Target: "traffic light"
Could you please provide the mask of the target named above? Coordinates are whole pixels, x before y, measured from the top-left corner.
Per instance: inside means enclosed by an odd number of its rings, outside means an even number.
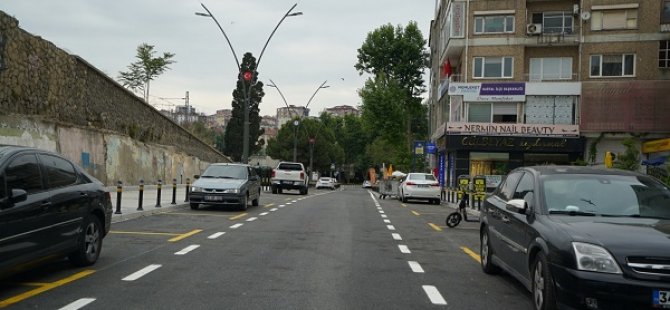
[[[611,152],[607,151],[605,155],[604,161],[607,168],[612,168],[613,166],[613,161],[615,160],[616,156],[616,155]]]

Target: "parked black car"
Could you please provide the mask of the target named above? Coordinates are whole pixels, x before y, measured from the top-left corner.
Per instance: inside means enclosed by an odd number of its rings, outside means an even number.
[[[25,270],[48,258],[67,256],[77,266],[93,265],[99,257],[102,247],[102,241],[110,229],[112,210],[110,195],[105,189],[103,184],[60,155],[43,150],[26,147],[0,145],[0,277]]]
[[[670,308],[670,188],[653,178],[641,174],[620,170],[570,166],[537,166],[514,169],[485,201],[481,215],[481,267],[485,273],[494,274],[502,269],[516,278],[532,293],[535,309],[637,309]]]
[[[189,200],[191,209],[198,209],[200,204],[223,205],[234,205],[239,206],[241,210],[246,210],[250,200],[253,206],[258,206],[261,192],[260,179],[255,168],[245,164],[231,163],[216,163],[208,166],[192,185]]]

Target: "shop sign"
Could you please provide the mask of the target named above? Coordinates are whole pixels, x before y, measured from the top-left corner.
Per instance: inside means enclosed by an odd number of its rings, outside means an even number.
[[[525,101],[525,83],[451,83],[449,87],[449,95],[462,95],[465,102],[521,102]]]
[[[446,162],[445,153],[443,152],[439,154],[438,161],[439,168],[438,173],[439,177],[439,182],[441,187],[445,187],[445,182]]]
[[[428,154],[436,154],[436,150],[437,148],[435,143],[427,142],[425,145],[425,152]]]
[[[414,155],[423,155],[424,153],[424,148],[425,144],[424,141],[414,141]]]
[[[655,140],[646,142],[642,144],[642,153],[653,153],[666,151],[670,151],[670,138],[664,138],[666,139]]]
[[[465,134],[488,135],[502,135],[525,136],[558,136],[562,137],[567,136],[579,136],[579,125],[559,125],[537,124],[526,124],[506,123],[502,124],[494,123],[479,123],[457,122],[449,122],[447,126],[447,133],[452,134]]]
[[[485,136],[471,135],[473,136],[457,135],[448,135],[448,149],[478,150],[493,151],[525,151],[558,152],[578,152],[583,151],[584,143],[583,139],[579,138],[561,138],[539,137],[523,137]]]

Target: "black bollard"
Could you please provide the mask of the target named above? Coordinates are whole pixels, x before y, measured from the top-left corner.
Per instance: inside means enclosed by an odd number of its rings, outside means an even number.
[[[157,201],[155,206],[156,208],[160,208],[161,206],[160,201],[161,203],[161,196],[162,180],[159,179],[158,181],[157,188]]]
[[[172,200],[171,204],[174,205],[176,204],[176,190],[177,186],[176,182],[177,182],[176,178],[173,178],[172,183]]]
[[[188,202],[189,200],[190,183],[190,178],[188,178],[187,177],[186,182],[185,198],[184,202]]]
[[[143,211],[143,199],[144,183],[143,179],[141,179],[139,185],[139,195],[137,211]]]
[[[122,190],[122,182],[119,180],[117,183],[117,202],[115,214],[122,214],[121,208]]]

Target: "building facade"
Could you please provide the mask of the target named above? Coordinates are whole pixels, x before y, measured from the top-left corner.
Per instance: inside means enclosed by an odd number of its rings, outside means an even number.
[[[437,144],[439,153],[432,164],[440,168],[441,179],[447,186],[455,187],[459,175],[487,175],[493,184],[499,177],[515,167],[537,164],[572,164],[582,162],[602,166],[605,152],[624,153],[623,138],[637,136],[641,143],[670,136],[670,101],[668,94],[670,87],[670,0],[475,0],[463,1],[441,0],[436,3],[435,18],[431,26],[430,47],[431,54],[430,111],[431,139]]]
[[[299,106],[289,105],[291,106],[277,108],[277,123],[276,127],[281,128],[283,124],[290,121],[294,118],[298,117],[300,118],[309,116],[310,109],[303,106]]]
[[[337,106],[325,109],[325,112],[330,114],[339,116],[344,117],[344,116],[349,114],[357,116],[360,116],[361,114],[360,110],[352,106],[346,105],[339,105],[341,106]]]

